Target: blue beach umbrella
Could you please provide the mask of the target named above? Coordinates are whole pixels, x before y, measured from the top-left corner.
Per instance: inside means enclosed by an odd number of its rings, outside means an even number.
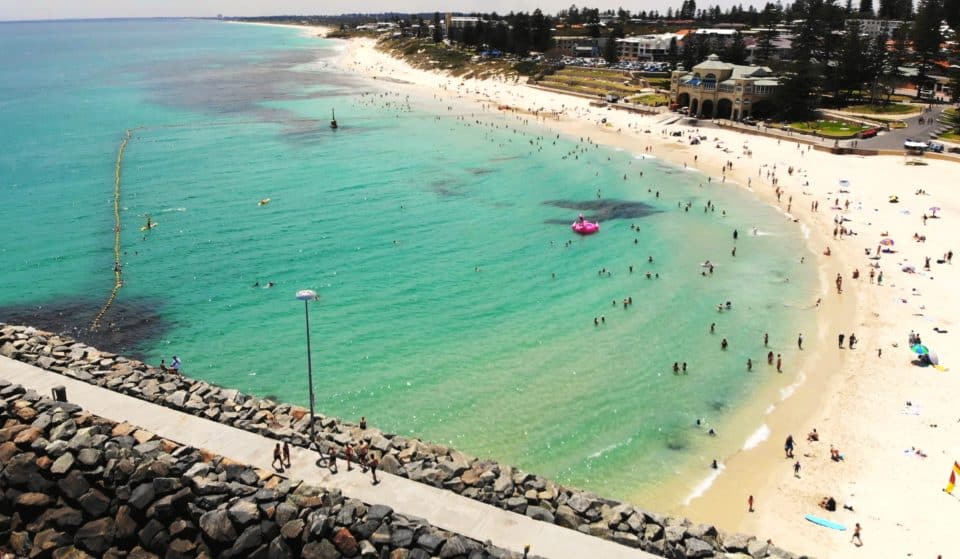
[[[920,344],[917,344],[911,347],[912,351],[918,355],[925,355],[929,353],[929,349],[924,345]]]

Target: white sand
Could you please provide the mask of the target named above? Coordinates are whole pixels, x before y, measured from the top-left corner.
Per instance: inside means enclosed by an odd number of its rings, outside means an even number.
[[[676,512],[735,531],[755,534],[791,551],[825,557],[930,557],[960,549],[955,536],[960,500],[943,492],[954,460],[960,460],[960,363],[958,267],[936,263],[947,251],[960,247],[960,164],[933,160],[922,166],[906,166],[903,157],[838,156],[801,148],[789,141],[741,134],[731,130],[700,129],[709,138],[698,146],[664,133],[663,116],[643,116],[588,106],[588,100],[535,89],[510,80],[466,81],[416,69],[375,49],[372,39],[351,39],[340,61],[341,67],[375,78],[391,78],[390,90],[414,90],[451,102],[478,103],[490,108],[506,105],[572,137],[588,136],[596,142],[656,156],[699,168],[720,180],[724,162],[734,163],[725,176],[728,183],[750,184],[756,196],[789,211],[808,232],[811,246],[818,256],[829,245],[833,255],[816,257],[821,277],[822,305],[818,312],[818,332],[805,332],[804,362],[786,365],[785,373],[806,379],[768,415],[759,414],[752,422],[769,426],[770,439],[721,459],[726,467],[705,494],[683,507],[683,495],[675,495]],[[950,370],[946,372],[912,365],[906,335],[914,328]],[[846,533],[815,526],[802,518],[809,512],[850,526]],[[800,478],[793,477],[793,460],[784,458],[783,441],[791,433],[796,441],[795,457],[801,464]],[[870,260],[884,232],[895,241],[895,252]],[[827,494],[855,509],[826,512],[816,504]],[[857,235],[833,239],[834,219],[840,215]],[[837,334],[855,332],[859,342],[854,350],[837,348]],[[869,283],[870,264],[878,264],[883,273],[883,287]],[[863,525],[863,548],[849,543],[855,521]],[[782,194],[779,202],[766,172],[775,167]],[[838,463],[829,459],[829,445],[838,447],[846,459]],[[806,443],[806,433],[815,426],[821,435],[818,443]],[[943,209],[925,224],[921,216],[935,205]],[[843,295],[837,294],[833,281],[838,273],[843,275]],[[746,514],[746,499],[753,494],[757,512]],[[912,447],[922,449],[927,458],[903,454]],[[917,273],[901,272],[903,262],[912,263]],[[839,179],[850,181],[849,192],[840,192]],[[914,242],[914,232],[926,236],[926,242]],[[931,271],[923,270],[925,257],[931,257]],[[915,414],[903,414],[908,399]],[[889,195],[898,195],[899,204],[888,203]],[[860,280],[850,277],[855,268],[860,270]],[[819,202],[819,212],[810,211],[813,201]],[[934,326],[950,331],[936,334]]]

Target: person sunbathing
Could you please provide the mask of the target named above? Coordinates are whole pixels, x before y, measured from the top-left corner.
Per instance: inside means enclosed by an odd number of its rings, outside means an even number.
[[[822,499],[819,504],[820,508],[830,511],[836,511],[836,502],[834,498],[829,496]]]
[[[831,444],[830,452],[831,456],[831,460],[839,462],[840,461],[844,459],[839,450],[832,445]]]
[[[807,440],[813,442],[819,441],[819,435],[815,427],[807,436]]]

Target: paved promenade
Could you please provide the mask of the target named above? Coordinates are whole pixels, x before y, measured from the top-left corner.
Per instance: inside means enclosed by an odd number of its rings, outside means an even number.
[[[494,507],[439,489],[378,471],[379,485],[372,485],[370,476],[359,471],[346,472],[345,462],[340,461],[340,474],[334,475],[315,466],[316,453],[297,447],[291,447],[291,466],[282,475],[302,480],[311,485],[341,489],[344,495],[370,503],[387,505],[400,513],[423,518],[435,526],[481,541],[489,540],[495,545],[518,552],[527,544],[531,545],[531,554],[550,559],[601,557],[608,559],[655,559],[654,555]],[[119,422],[125,421],[160,436],[182,444],[205,449],[239,462],[270,471],[275,440],[146,402],[0,356],[0,378],[36,391],[42,395],[50,395],[52,386],[66,386],[68,400],[97,415]]]

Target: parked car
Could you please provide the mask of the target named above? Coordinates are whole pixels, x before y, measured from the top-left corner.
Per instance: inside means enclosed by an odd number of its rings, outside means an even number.
[[[936,153],[943,153],[944,151],[944,145],[940,143],[936,142],[930,142],[929,145],[929,150]]]
[[[874,128],[869,128],[860,132],[860,137],[863,139],[872,138],[878,135],[878,129]]]
[[[742,123],[747,125],[750,126],[755,126],[757,125],[757,121],[750,117],[746,117],[741,120]]]

